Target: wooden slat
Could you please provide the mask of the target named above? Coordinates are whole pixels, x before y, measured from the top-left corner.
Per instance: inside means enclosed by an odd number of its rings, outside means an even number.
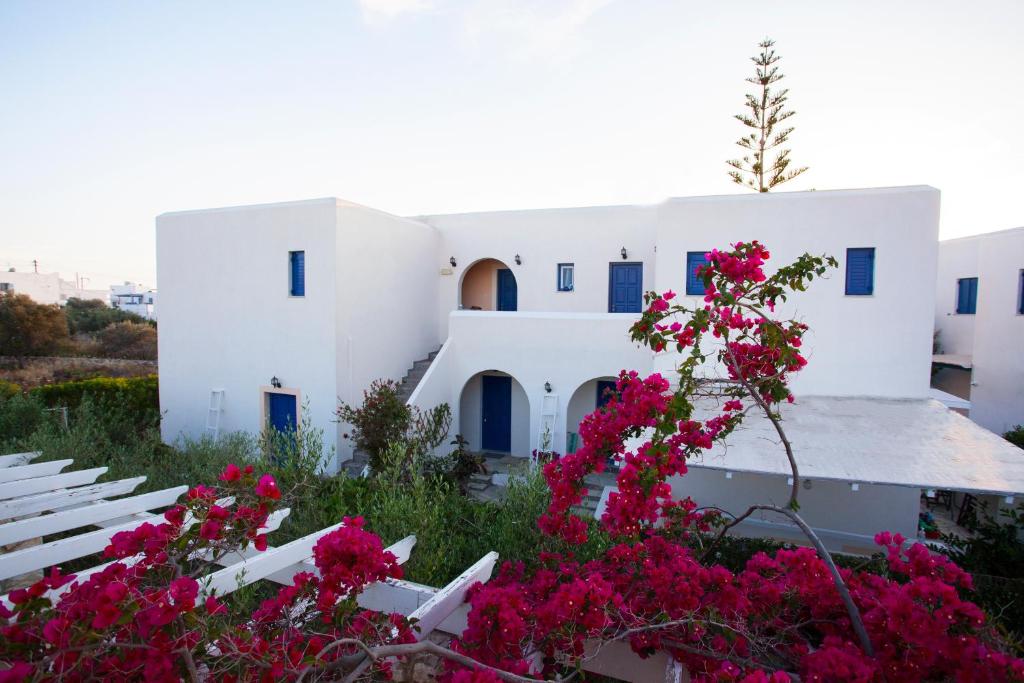
[[[0,579],[4,579],[65,562],[103,550],[108,544],[114,534],[134,529],[147,521],[157,523],[162,519],[158,516],[152,516],[146,519],[136,520],[129,523],[65,538],[40,545],[25,548],[0,556]]]
[[[98,524],[110,520],[173,504],[188,489],[186,485],[163,490],[110,501],[94,502],[52,514],[33,517],[0,525],[0,546],[60,532]]]
[[[362,608],[387,613],[398,613],[407,616],[436,595],[438,589],[432,587],[396,579],[388,579],[367,586],[357,598],[358,603]]]
[[[67,489],[62,488],[34,495],[0,501],[0,519],[10,519],[52,510],[57,510],[104,498],[109,498],[129,493],[146,480],[145,476]]]
[[[342,527],[344,522],[337,524],[273,549],[248,558],[211,574],[202,581],[201,594],[206,595],[214,594],[223,595],[255,582],[311,556],[312,549],[320,537]]]
[[[466,591],[477,582],[485,582],[489,579],[498,558],[498,553],[493,551],[487,554],[445,587],[440,590],[429,600],[409,615],[409,620],[415,620],[417,628],[416,638],[422,640],[443,621],[464,603]]]
[[[0,455],[0,468],[5,468],[13,466],[23,465],[40,456],[41,452],[26,452],[22,453]]]
[[[59,489],[91,484],[100,476],[108,471],[108,467],[100,467],[91,469],[75,471],[50,476],[38,477],[28,480],[0,484],[0,501],[16,498]]]
[[[72,463],[73,459],[55,460],[54,461],[32,464],[13,466],[0,469],[0,484],[56,474]]]

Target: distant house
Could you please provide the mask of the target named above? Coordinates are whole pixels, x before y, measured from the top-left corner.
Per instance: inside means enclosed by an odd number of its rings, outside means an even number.
[[[111,285],[109,295],[110,305],[114,308],[129,312],[151,320],[156,320],[156,290],[148,289],[142,285],[125,281],[122,285]]]
[[[671,374],[675,357],[638,348],[627,336],[647,290],[675,290],[684,301],[702,305],[702,281],[692,276],[708,250],[755,238],[769,246],[776,266],[809,252],[835,255],[841,268],[780,307],[780,315],[804,318],[812,328],[805,342],[811,363],[793,383],[798,405],[783,410],[793,429],[807,437],[796,446],[809,471],[803,505],[834,548],[865,547],[880,528],[914,535],[920,494],[933,486],[1001,497],[1024,492],[1024,467],[1010,458],[1012,446],[929,398],[940,193],[931,187],[916,187],[677,198],[646,206],[615,206],[400,217],[335,198],[169,213],[157,217],[157,262],[161,296],[160,383],[163,437],[290,427],[309,419],[344,463],[353,453],[333,415],[338,399],[355,404],[374,378],[405,378],[409,403],[426,409],[446,402],[453,409],[454,429],[485,455],[527,457],[536,447],[564,451],[577,445],[579,421],[603,401],[604,392],[621,369]],[[739,436],[737,449],[709,454],[683,482],[714,481],[696,496],[700,502],[738,511],[786,482],[783,454],[769,441],[746,442]],[[900,469],[901,455],[891,446],[878,453],[872,418],[902,415],[877,427],[895,431],[889,444],[909,444],[936,429],[956,429],[957,440],[931,439],[913,467]],[[988,453],[989,476],[974,479],[957,467],[934,479],[927,470],[937,461],[948,464],[977,448]],[[748,522],[777,533],[780,521],[765,518]],[[868,505],[870,520],[852,513]],[[860,463],[835,463],[863,453]],[[831,451],[829,433],[840,441]]]
[[[932,386],[965,401],[971,419],[1000,434],[1024,422],[1024,278],[1024,227],[939,242],[935,325],[937,340]]]
[[[59,273],[19,272],[12,268],[4,272],[0,272],[0,292],[15,292],[27,295],[40,304],[50,304],[65,305],[70,298],[91,299],[99,299],[108,304],[108,298],[106,290],[96,290],[86,289],[82,283],[69,281],[61,278]]]

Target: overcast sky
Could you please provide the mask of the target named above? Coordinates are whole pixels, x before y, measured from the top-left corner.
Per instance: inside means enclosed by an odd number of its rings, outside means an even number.
[[[695,2],[640,0],[335,0],[320,2],[188,2],[3,0],[0,4],[0,266],[28,267],[34,257],[44,270],[88,274],[98,288],[123,278],[155,283],[154,217],[164,211],[320,197],[333,195],[399,214],[653,202],[671,196],[744,192],[728,180],[724,161],[736,155],[741,126],[731,116],[740,111],[757,42],[766,35],[776,39],[794,116],[793,162],[811,169],[787,187],[793,190],[928,184],[942,189],[942,237],[952,237],[1024,225],[1024,144],[1020,126],[1024,112],[1024,1]]]

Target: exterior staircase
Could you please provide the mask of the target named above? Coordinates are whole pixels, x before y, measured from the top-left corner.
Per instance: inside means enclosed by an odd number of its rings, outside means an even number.
[[[426,358],[415,361],[413,365],[399,383],[398,396],[403,403],[407,403],[439,352],[441,347],[429,353]],[[342,470],[350,477],[360,477],[369,461],[368,454],[357,448],[354,452],[352,458],[341,465]]]

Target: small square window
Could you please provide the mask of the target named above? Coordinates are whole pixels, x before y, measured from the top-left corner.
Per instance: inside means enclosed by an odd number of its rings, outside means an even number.
[[[570,292],[574,290],[574,263],[560,263],[557,267],[557,291]]]
[[[698,269],[709,264],[706,257],[707,251],[693,251],[687,252],[686,269],[687,267],[686,285],[685,289],[687,295],[701,295],[705,294],[705,283],[702,275],[697,274]]]
[[[875,248],[847,248],[845,295],[850,296],[865,296],[873,294],[874,274]]]
[[[291,251],[289,254],[289,264],[290,268],[289,279],[289,292],[292,297],[304,297],[305,293],[305,274],[304,251]]]
[[[976,314],[978,283],[978,278],[962,278],[957,280],[957,293],[956,314]]]
[[[0,292],[7,292],[14,291],[13,284],[8,282],[0,282]]]

